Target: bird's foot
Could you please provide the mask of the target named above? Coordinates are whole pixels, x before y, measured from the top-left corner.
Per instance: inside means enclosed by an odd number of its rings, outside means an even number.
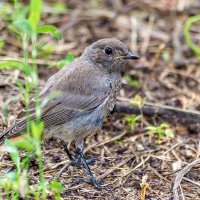
[[[100,190],[113,191],[118,188],[118,186],[108,185],[103,185],[99,184],[95,178],[94,179],[92,178],[86,178],[80,177],[76,177],[76,180],[79,184],[84,182],[89,184],[93,185],[95,189]]]
[[[65,165],[64,165],[62,169],[58,172],[57,177],[58,178],[61,176],[64,171],[68,169],[70,165],[73,166],[78,167],[76,168],[80,168],[84,167],[84,166],[80,160],[79,158],[78,161],[73,160],[68,163]],[[87,161],[89,165],[93,165],[96,160],[96,159],[97,158],[93,157],[91,158]]]
[[[85,167],[84,166],[80,159],[79,159],[76,161],[74,160],[70,162],[71,165],[79,168]],[[90,158],[88,161],[87,159],[87,164],[89,165],[93,165],[97,159],[94,157]]]
[[[93,185],[95,189],[100,190],[105,188],[99,184],[94,177],[86,178],[79,177],[75,179],[80,183],[84,182],[87,183],[92,184]]]
[[[102,186],[98,183],[94,177],[90,177],[90,181],[93,185],[95,188],[95,189],[99,190],[103,189],[103,186]]]

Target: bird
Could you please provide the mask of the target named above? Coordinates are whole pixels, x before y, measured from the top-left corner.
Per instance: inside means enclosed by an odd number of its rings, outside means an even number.
[[[65,144],[70,144],[71,142],[75,142],[76,152],[78,155],[89,176],[91,182],[98,190],[100,187],[91,171],[83,153],[84,145],[84,139],[88,136],[96,133],[101,127],[104,120],[114,108],[122,83],[120,72],[129,59],[139,59],[139,56],[133,53],[124,43],[117,39],[113,38],[105,38],[97,41],[86,47],[81,56],[77,58],[72,62],[66,65],[56,73],[50,77],[39,94],[39,99],[42,102],[56,91],[57,95],[46,103],[42,110],[41,119],[44,123],[44,129],[43,136],[44,140],[51,138],[55,138],[61,140],[70,159],[72,161],[73,157]],[[22,113],[20,113],[15,122],[10,128],[0,135],[0,141],[2,141],[6,138],[14,138],[26,132],[27,121],[26,116],[23,111]],[[29,107],[30,119],[36,119],[35,105],[33,100]]]

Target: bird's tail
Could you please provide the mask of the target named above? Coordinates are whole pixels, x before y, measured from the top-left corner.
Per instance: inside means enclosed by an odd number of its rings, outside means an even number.
[[[4,140],[6,139],[10,139],[15,141],[15,138],[18,138],[18,136],[21,136],[21,132],[22,134],[26,127],[23,122],[22,126],[18,126],[20,125],[17,123],[14,124],[14,125],[9,128],[4,132],[0,134],[0,150],[1,152],[1,147],[4,144]]]
[[[6,131],[2,133],[0,133],[0,147],[3,145],[5,136],[10,132],[8,131],[10,130]]]

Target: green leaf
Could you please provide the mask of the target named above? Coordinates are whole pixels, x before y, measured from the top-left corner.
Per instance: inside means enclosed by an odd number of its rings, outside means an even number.
[[[29,65],[24,63],[20,61],[11,60],[8,60],[0,62],[0,70],[5,69],[17,69],[21,71],[27,75],[31,75],[32,69]]]
[[[31,76],[32,74],[33,68],[30,68],[32,67],[28,64],[24,63],[22,71],[24,72],[26,76]]]
[[[159,140],[163,140],[164,136],[163,132],[158,132],[157,135],[158,133],[158,138]]]
[[[4,61],[0,62],[0,70],[5,69],[17,69],[22,70],[24,66],[23,67],[24,64],[22,62],[18,61],[6,60],[8,61]]]
[[[42,8],[42,0],[31,0],[30,4],[29,15],[28,20],[33,30],[36,30],[36,28],[40,21]]]
[[[19,1],[20,0],[11,0],[11,2],[17,4]]]
[[[188,18],[185,24],[184,29],[184,34],[186,42],[188,45],[194,52],[197,56],[198,59],[200,59],[200,47],[199,47],[194,43],[193,42],[191,38],[190,31],[191,26],[195,23],[199,21],[200,21],[200,14],[198,15],[196,15]]]
[[[61,38],[61,35],[57,28],[55,26],[49,25],[41,25],[43,26],[39,26],[36,31],[38,32],[36,33],[49,33],[55,38],[58,40],[62,39]]]
[[[15,142],[15,146],[22,150],[25,150],[29,152],[34,150],[35,148],[34,144],[33,143],[33,139],[28,135],[24,136],[26,137],[21,137],[17,140]]]
[[[161,140],[165,137],[163,136],[174,137],[174,135],[172,131],[169,127],[169,125],[165,123],[161,123],[160,125],[156,126],[149,126],[144,129],[148,130],[150,133],[151,134],[155,134],[155,132],[158,136],[158,140],[159,139]]]
[[[129,102],[132,106],[140,108],[145,104],[146,100],[146,98],[143,98],[139,95],[135,95],[135,97]]]
[[[124,116],[126,117],[124,118],[128,123],[132,132],[134,131],[135,127],[136,124],[141,117],[140,115],[132,117],[128,116]]]
[[[44,57],[44,56],[48,57],[46,56],[51,55],[51,53],[55,50],[56,46],[52,45],[48,44],[50,45],[47,45],[47,41],[43,41],[39,43],[36,48],[38,49],[36,50],[40,52],[37,54],[39,54]]]
[[[13,181],[17,181],[19,177],[19,174],[18,176],[17,172],[12,171],[10,172],[7,174],[6,173],[6,178],[7,178]]]
[[[161,128],[159,129],[164,129],[169,128],[169,125],[165,123],[161,123],[159,127]]]
[[[138,80],[133,80],[131,76],[127,75],[123,78],[128,82],[129,85],[135,88],[139,88],[140,86],[140,85]]]
[[[21,167],[22,169],[26,168],[28,163],[30,163],[31,160],[29,160],[33,157],[34,153],[33,152],[35,151],[27,151],[30,152],[26,154],[26,158],[25,156],[21,161]],[[33,142],[32,141],[32,143],[33,143]],[[32,155],[32,156],[31,157],[31,155]]]
[[[72,53],[68,53],[66,57],[66,62],[67,60],[69,64],[71,62],[74,61],[75,58],[74,57]]]
[[[50,183],[50,189],[59,193],[61,192],[63,188],[62,184],[54,180]]]
[[[16,184],[19,179],[19,173],[16,172],[16,171],[12,171],[6,174],[1,178],[0,179],[0,187],[3,188],[8,189],[6,190],[11,190],[12,192],[14,184],[16,187]]]
[[[23,32],[28,34],[29,35],[33,34],[32,33],[32,28],[28,20],[24,19],[22,19],[14,21],[13,25],[14,25],[19,33]]]
[[[168,129],[166,131],[165,129],[165,134],[168,138],[169,137],[173,138],[174,136],[174,134],[172,130]]]
[[[157,131],[157,127],[153,126],[149,126],[145,128],[146,130],[151,131]]]
[[[12,143],[12,142],[6,139],[5,142],[7,152],[8,151],[13,162],[17,168],[18,171],[20,171],[20,158],[19,153],[15,145],[13,144]]]
[[[16,80],[15,84],[18,86],[21,91],[25,91],[25,90],[24,86],[20,80]]]
[[[0,40],[0,48],[1,50],[4,46],[5,44],[5,41],[1,39]]]
[[[32,122],[31,124],[31,128],[33,136],[35,139],[40,140],[42,134],[44,129],[44,122],[40,121],[36,121],[38,122]]]

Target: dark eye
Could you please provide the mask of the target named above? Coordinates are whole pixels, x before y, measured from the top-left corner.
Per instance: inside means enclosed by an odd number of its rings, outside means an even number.
[[[113,52],[112,48],[108,47],[105,48],[105,53],[109,55],[113,53]]]

